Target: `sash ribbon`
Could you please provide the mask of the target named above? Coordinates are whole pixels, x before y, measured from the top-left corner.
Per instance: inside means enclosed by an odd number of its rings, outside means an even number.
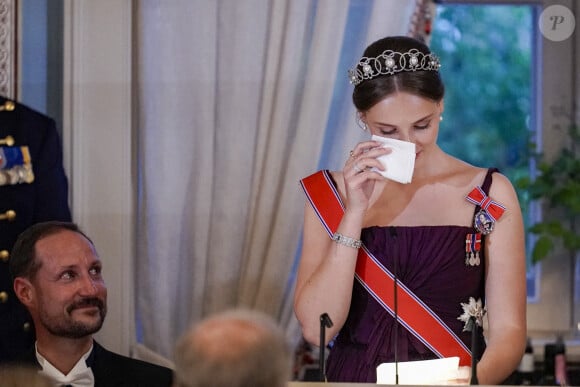
[[[461,340],[438,316],[397,278],[397,316],[399,323],[423,343],[440,358],[458,356],[460,360],[460,365],[467,366],[471,365],[471,352]],[[344,206],[338,193],[327,171],[320,171],[301,180],[301,184],[312,207],[330,236],[336,231],[344,213]],[[378,261],[364,245],[359,250],[355,272],[355,278],[388,313],[394,316],[394,304],[395,294],[394,277],[391,272]]]

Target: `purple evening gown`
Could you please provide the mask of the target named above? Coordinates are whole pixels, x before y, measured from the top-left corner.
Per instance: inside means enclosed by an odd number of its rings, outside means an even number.
[[[465,263],[466,235],[477,231],[472,227],[448,225],[444,226],[376,227],[363,228],[361,239],[370,252],[393,274],[395,258],[397,263],[397,278],[434,311],[470,349],[471,345],[471,332],[463,332],[464,323],[457,318],[464,312],[460,303],[467,303],[471,297],[484,299],[484,266],[483,251],[479,252],[482,258],[480,266],[470,266]],[[397,361],[406,361],[434,359],[436,355],[400,324],[396,324],[394,319],[355,279],[349,316],[331,346],[326,365],[328,382],[376,382],[376,368],[380,363],[395,361],[395,341],[397,341]],[[482,188],[488,193],[492,174],[488,172]],[[479,333],[479,356],[486,345],[480,328]]]

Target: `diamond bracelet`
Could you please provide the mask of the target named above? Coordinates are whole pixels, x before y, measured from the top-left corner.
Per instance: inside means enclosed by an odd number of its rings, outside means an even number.
[[[360,240],[351,238],[343,235],[339,233],[334,233],[332,237],[332,240],[338,243],[349,247],[359,249],[362,245],[362,241]]]

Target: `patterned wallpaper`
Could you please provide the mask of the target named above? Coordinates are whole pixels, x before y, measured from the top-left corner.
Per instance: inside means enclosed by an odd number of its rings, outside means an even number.
[[[16,72],[17,52],[16,48],[17,26],[17,0],[0,0],[0,94],[7,97],[12,98],[16,98]]]

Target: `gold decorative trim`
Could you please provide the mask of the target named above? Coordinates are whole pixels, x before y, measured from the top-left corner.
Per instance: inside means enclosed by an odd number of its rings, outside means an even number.
[[[0,0],[0,94],[7,97],[12,98],[16,98],[16,64],[17,52],[16,48],[17,26],[17,0]]]

